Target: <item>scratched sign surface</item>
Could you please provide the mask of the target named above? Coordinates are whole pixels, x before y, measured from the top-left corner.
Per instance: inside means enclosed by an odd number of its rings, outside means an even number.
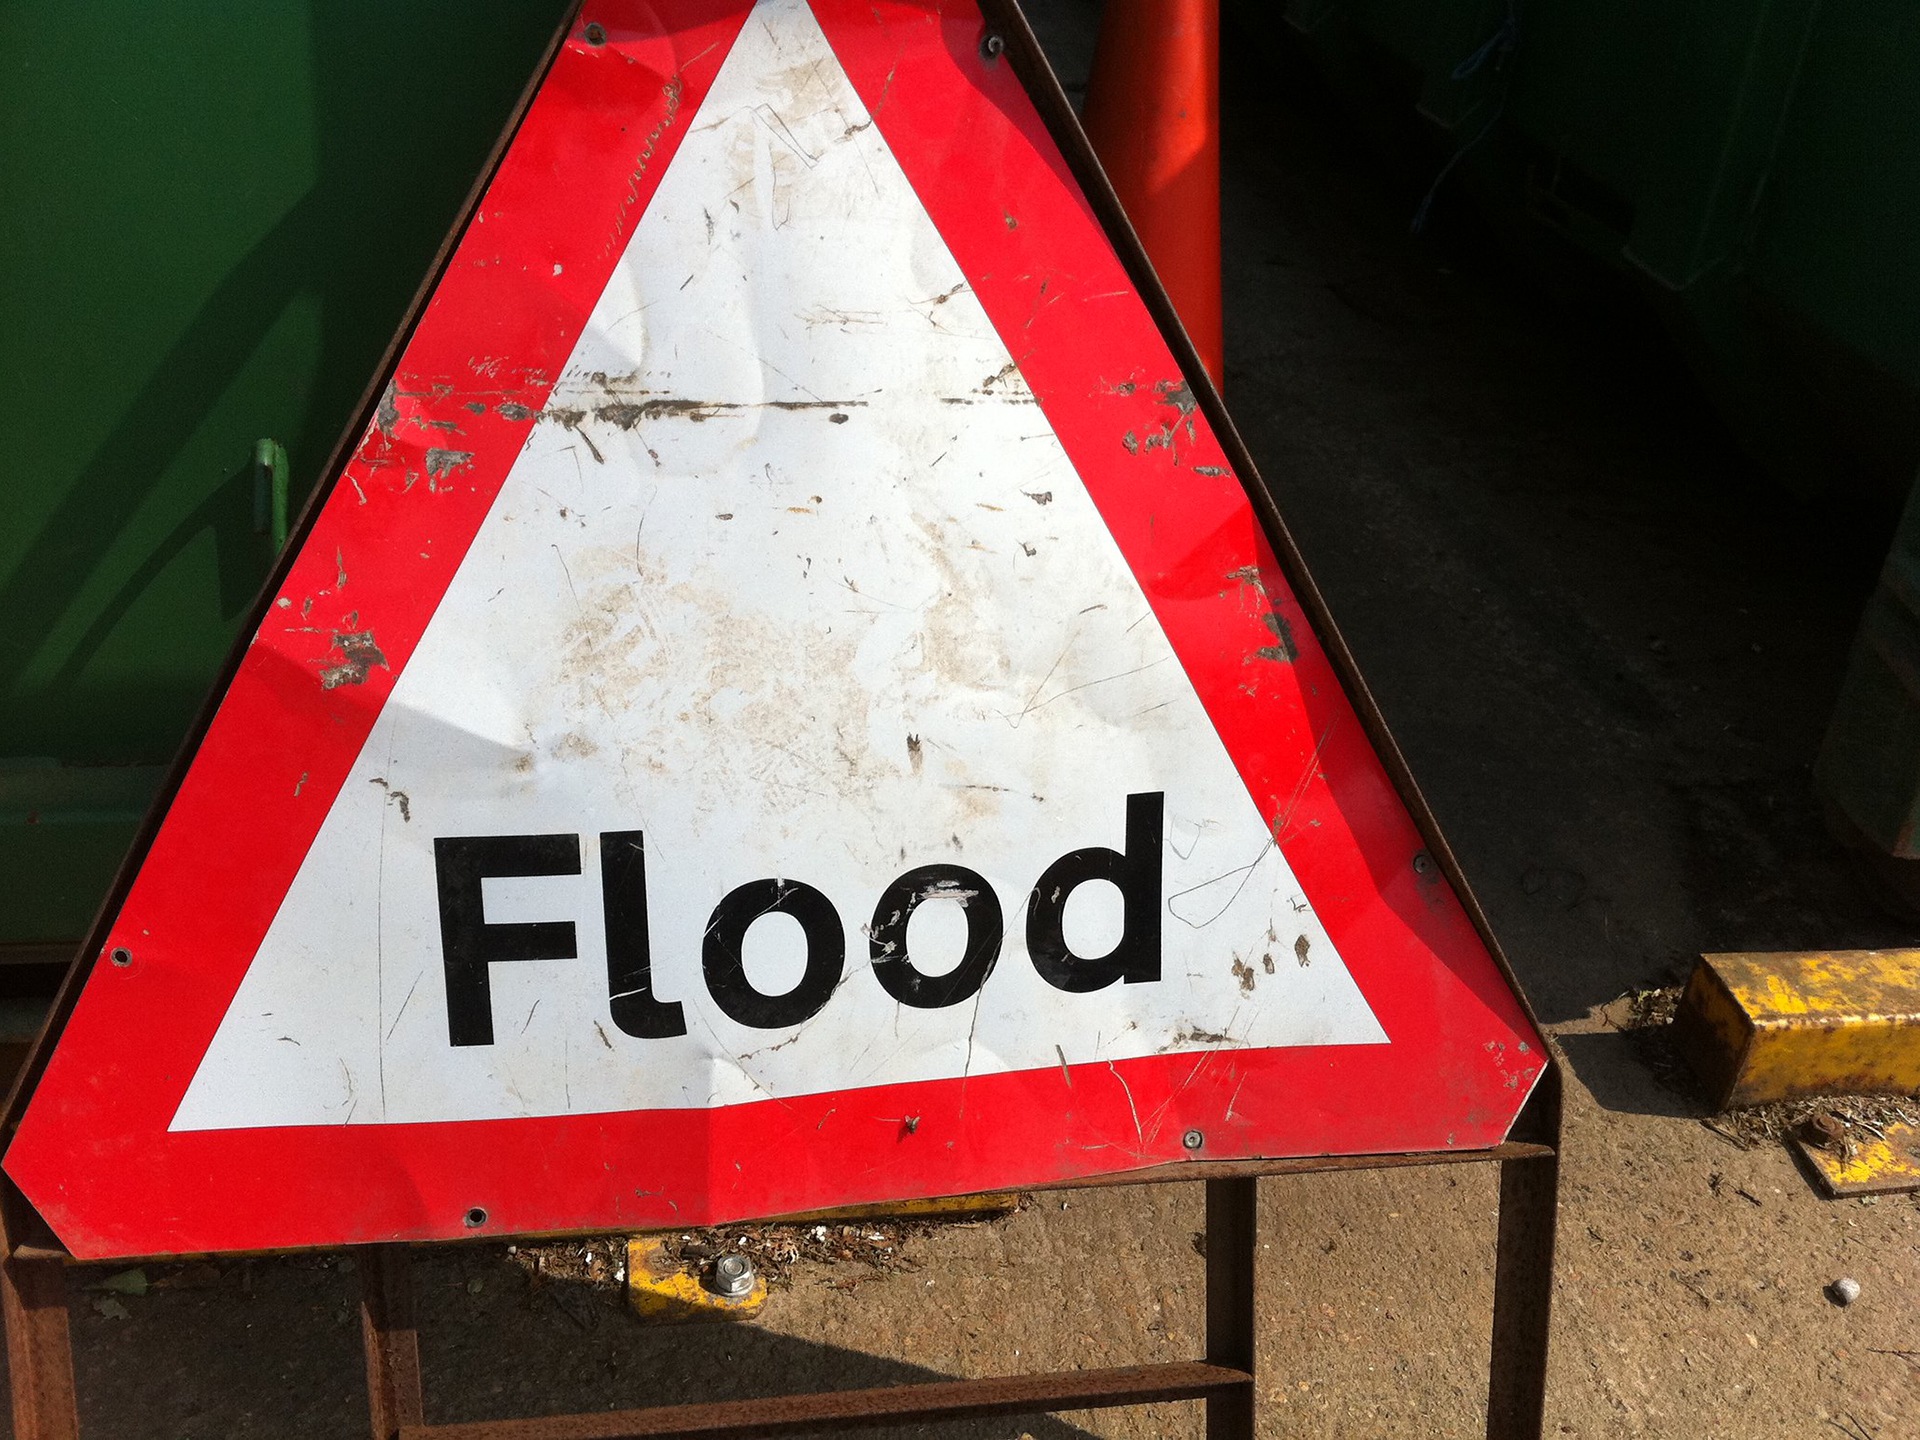
[[[972,3],[677,2],[588,5],[537,94],[403,354],[377,417],[301,542],[117,916],[5,1164],[76,1254],[103,1256],[683,1223],[1009,1186],[1195,1158],[1483,1147],[1500,1141],[1541,1068],[1539,1041],[1422,845],[1160,335]]]

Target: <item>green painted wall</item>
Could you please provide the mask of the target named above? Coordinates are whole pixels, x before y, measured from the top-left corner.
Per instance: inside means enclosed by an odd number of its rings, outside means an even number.
[[[14,4],[0,9],[0,378],[0,847],[0,943],[72,940],[82,932],[271,560],[271,541],[256,522],[254,442],[272,436],[289,450],[296,505],[311,486],[564,8],[557,0],[234,1],[187,6]]]

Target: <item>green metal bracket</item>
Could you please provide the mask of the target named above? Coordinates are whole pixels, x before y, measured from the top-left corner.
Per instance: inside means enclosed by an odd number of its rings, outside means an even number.
[[[275,556],[283,549],[289,533],[288,501],[289,479],[289,461],[285,447],[268,437],[256,441],[254,456],[254,532],[269,534]]]

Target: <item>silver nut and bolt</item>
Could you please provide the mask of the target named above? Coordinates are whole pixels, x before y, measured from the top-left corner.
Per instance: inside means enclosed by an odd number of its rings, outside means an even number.
[[[592,22],[585,26],[584,37],[589,45],[598,47],[604,45],[606,41],[606,33],[602,25],[596,22]]]
[[[752,1293],[756,1278],[755,1269],[750,1259],[743,1255],[729,1254],[716,1260],[710,1273],[709,1282],[714,1292],[726,1298],[744,1298]]]
[[[1196,1151],[1202,1148],[1204,1144],[1204,1133],[1198,1129],[1189,1129],[1183,1134],[1182,1141],[1184,1148],[1190,1151]]]
[[[980,51],[984,59],[990,62],[998,58],[1005,51],[1005,40],[999,33],[988,33],[981,42]]]

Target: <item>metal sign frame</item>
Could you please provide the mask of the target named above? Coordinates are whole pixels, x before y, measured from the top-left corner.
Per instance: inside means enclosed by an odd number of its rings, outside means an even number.
[[[1486,1428],[1487,1440],[1539,1440],[1543,1430],[1559,1167],[1560,1076],[1556,1066],[1544,1075],[1506,1142],[1490,1151],[1299,1160],[1202,1162],[1090,1179],[1065,1188],[1195,1181],[1205,1184],[1205,1354],[1198,1360],[948,1381],[521,1419],[432,1424],[425,1420],[424,1387],[413,1304],[409,1246],[373,1246],[359,1251],[360,1307],[372,1440],[638,1440],[643,1437],[748,1437],[1194,1400],[1205,1403],[1207,1440],[1254,1440],[1256,1410],[1258,1181],[1265,1176],[1484,1162],[1500,1165]],[[31,1243],[17,1239],[33,1221],[9,1185],[0,1281],[17,1440],[81,1440],[69,1325],[66,1257],[49,1235]]]
[[[1262,1176],[1482,1162],[1501,1166],[1486,1434],[1496,1440],[1538,1437],[1542,1431],[1561,1134],[1561,1077],[1551,1056],[1505,1142],[1488,1150],[1182,1163],[1063,1182],[1048,1189],[1195,1181],[1206,1184],[1206,1353],[1202,1360],[533,1419],[427,1425],[405,1245],[363,1248],[361,1306],[372,1433],[376,1440],[606,1440],[630,1436],[739,1436],[1203,1399],[1210,1440],[1254,1435],[1257,1180]],[[1403,760],[1249,454],[1150,264],[1016,0],[979,0],[982,12],[1105,229],[1245,488],[1282,568],[1353,703],[1369,739],[1504,979],[1527,1008],[1509,965]],[[23,1440],[75,1440],[80,1435],[64,1272],[74,1261],[10,1181],[0,1182],[0,1316],[4,1316],[16,1436]],[[320,509],[325,487],[315,493],[191,731],[17,1079],[0,1118],[0,1142],[10,1140],[135,873],[263,612]],[[528,106],[577,18],[572,10],[557,29],[324,471],[334,475],[367,427],[396,363]]]

